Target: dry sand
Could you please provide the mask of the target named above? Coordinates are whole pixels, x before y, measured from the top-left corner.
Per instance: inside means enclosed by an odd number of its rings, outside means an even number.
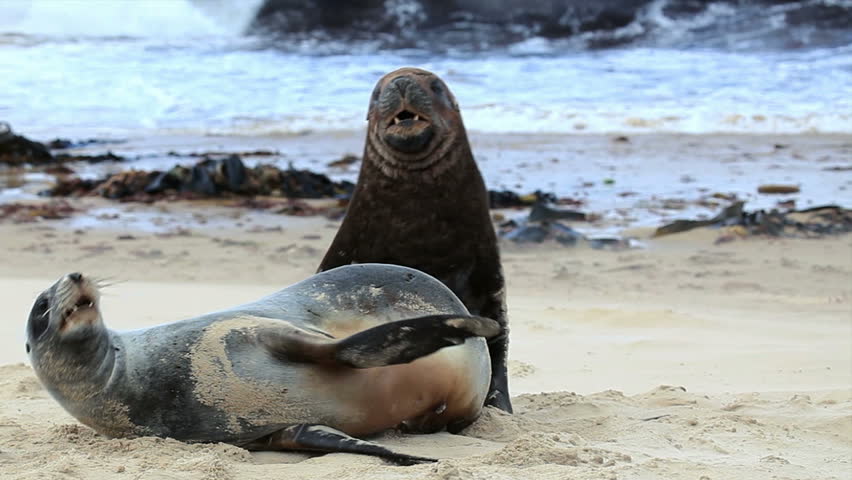
[[[8,314],[0,329],[0,478],[332,479],[608,479],[612,478],[709,479],[849,479],[852,459],[852,236],[815,240],[772,240],[753,238],[715,245],[719,231],[704,230],[648,241],[646,249],[617,252],[550,246],[522,247],[503,245],[512,329],[510,375],[517,414],[509,416],[490,409],[462,435],[380,435],[376,440],[401,451],[441,458],[439,464],[397,468],[374,458],[344,454],[313,456],[291,453],[249,453],[229,445],[189,445],[162,439],[109,440],[76,423],[40,386],[26,362],[22,337],[27,314],[35,295],[62,274],[75,270],[120,281],[105,291],[102,304],[107,325],[120,330],[174,320],[251,300],[312,274],[337,225],[323,219],[283,219],[284,231],[217,230],[195,226],[175,235],[95,230],[72,232],[53,223],[0,224],[0,302]],[[214,209],[203,210],[208,217],[234,215]]]

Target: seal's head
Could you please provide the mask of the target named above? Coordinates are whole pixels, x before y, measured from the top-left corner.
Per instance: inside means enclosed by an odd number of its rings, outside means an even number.
[[[78,273],[71,273],[64,276],[38,296],[30,313],[27,329],[27,352],[38,350],[41,345],[58,342],[70,344],[81,342],[94,337],[104,329],[99,306],[99,292],[95,281]]]
[[[461,115],[456,100],[444,82],[431,72],[415,68],[403,68],[387,74],[377,84],[372,96],[367,118],[369,122],[367,144],[375,155],[366,155],[386,174],[392,177],[399,177],[408,171],[433,170],[435,175],[449,168],[454,160],[450,154],[456,144],[467,143]]]

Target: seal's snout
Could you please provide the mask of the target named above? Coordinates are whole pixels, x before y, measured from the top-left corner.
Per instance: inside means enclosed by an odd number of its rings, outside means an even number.
[[[431,120],[432,110],[432,101],[430,96],[416,80],[408,76],[403,75],[390,80],[383,89],[379,99],[385,119],[384,123],[385,127],[384,140],[387,145],[397,151],[410,154],[420,152],[426,149],[434,136],[434,131]]]
[[[422,121],[424,127],[430,123],[430,114],[432,110],[432,98],[416,80],[408,76],[398,76],[389,82],[383,90],[381,97],[381,103],[390,115],[388,126],[399,125],[406,127],[412,127]]]
[[[60,316],[60,331],[64,332],[73,330],[81,326],[92,326],[100,320],[100,313],[98,309],[99,292],[95,283],[87,277],[78,272],[67,274],[59,283],[56,293],[56,303],[55,307]]]
[[[389,73],[379,80],[372,94],[368,114],[367,150],[374,153],[374,159],[367,155],[368,161],[363,164],[377,166],[386,175],[393,178],[413,172],[424,172],[428,177],[433,177],[445,169],[444,161],[460,137],[464,136],[464,127],[454,98],[442,80],[432,73],[418,68],[405,67]]]

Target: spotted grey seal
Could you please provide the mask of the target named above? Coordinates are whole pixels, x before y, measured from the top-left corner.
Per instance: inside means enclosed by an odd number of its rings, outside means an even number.
[[[312,277],[252,303],[180,321],[132,331],[118,332],[107,329],[102,320],[97,282],[79,273],[67,274],[37,297],[27,324],[27,348],[34,371],[55,400],[82,423],[109,437],[160,436],[190,442],[224,442],[256,450],[292,449],[369,454],[405,464],[432,459],[393,452],[378,444],[353,438],[400,426],[411,432],[431,432],[446,427],[451,430],[467,425],[480,414],[488,389],[490,369],[485,338],[500,333],[495,321],[470,315],[453,293],[434,278],[413,269],[390,265],[365,264],[338,268]]]

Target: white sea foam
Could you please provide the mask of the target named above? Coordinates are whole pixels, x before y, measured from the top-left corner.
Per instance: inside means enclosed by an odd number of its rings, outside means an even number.
[[[486,132],[589,133],[677,132],[692,133],[852,133],[852,46],[789,52],[723,52],[716,50],[682,50],[638,47],[597,51],[553,51],[553,45],[542,39],[530,39],[506,51],[460,56],[372,52],[313,56],[311,44],[296,53],[264,48],[254,39],[239,36],[259,3],[255,0],[157,0],[155,4],[126,0],[32,0],[0,3],[0,119],[10,122],[16,130],[36,137],[126,136],[170,133],[193,134],[280,135],[311,131],[353,130],[363,128],[369,93],[381,74],[408,64],[433,70],[446,80],[459,99],[468,129]],[[408,2],[396,2],[403,13]]]
[[[140,37],[159,38],[222,35],[234,36],[242,34],[260,5],[261,0],[158,0],[150,1],[128,0],[7,0],[0,3],[0,31],[54,37]]]

